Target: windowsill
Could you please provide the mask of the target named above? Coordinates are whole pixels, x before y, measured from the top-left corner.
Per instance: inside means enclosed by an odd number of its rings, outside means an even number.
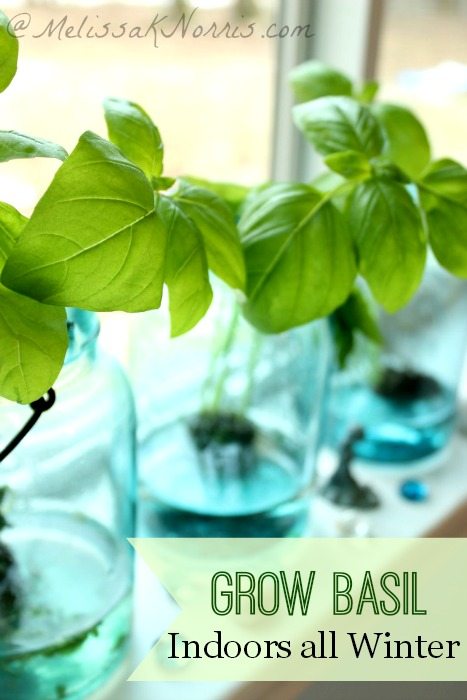
[[[443,521],[467,499],[467,484],[464,461],[467,457],[467,438],[457,434],[448,449],[438,456],[435,470],[432,463],[417,467],[417,475],[430,487],[430,498],[422,503],[411,503],[401,498],[398,492],[399,485],[404,478],[415,476],[413,467],[403,470],[399,468],[386,473],[378,467],[372,469],[356,465],[355,474],[363,482],[376,489],[383,505],[377,510],[363,515],[368,525],[368,536],[391,537],[415,537],[431,530]],[[125,673],[120,673],[119,678],[93,698],[93,700],[153,700],[157,691],[157,700],[220,700],[226,700],[240,684],[228,683],[200,683],[185,685],[168,683],[125,683],[122,677],[128,676],[143,658],[176,613],[176,607],[143,562],[137,560],[135,597],[136,603],[134,640],[131,659]],[[327,503],[315,500],[310,511],[312,525],[310,533],[316,536],[337,536],[339,532],[339,512]],[[330,453],[322,452],[319,466],[319,479],[325,478],[332,469],[335,459]]]

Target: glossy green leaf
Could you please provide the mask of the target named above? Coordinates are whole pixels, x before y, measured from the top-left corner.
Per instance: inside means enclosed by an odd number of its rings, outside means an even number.
[[[164,177],[152,177],[150,180],[151,184],[155,191],[164,191],[168,190],[174,186],[176,182],[176,178]]]
[[[232,212],[228,205],[214,193],[181,180],[177,192],[174,196],[174,200],[186,216],[195,224],[202,236],[206,252],[209,267],[216,275],[230,286],[237,289],[243,290],[245,286],[245,266],[239,236]]]
[[[312,60],[301,64],[292,69],[289,75],[289,81],[296,100],[299,103],[307,102],[324,96],[339,95],[351,96],[353,89],[352,83],[345,75],[334,69],[316,60]]]
[[[431,247],[440,264],[453,274],[462,277],[467,277],[467,170],[460,164],[451,160],[443,160],[434,164],[420,185],[420,199],[425,215]]]
[[[48,141],[32,137],[13,131],[0,131],[0,162],[4,162],[16,159],[42,158],[52,158],[64,161],[67,156],[67,152],[60,146]]]
[[[19,237],[27,221],[25,217],[13,207],[7,203],[0,202],[0,271],[2,270],[7,258]]]
[[[358,287],[354,289],[343,305],[336,310],[331,318],[331,327],[337,351],[338,361],[340,368],[344,367],[349,356],[353,350],[355,345],[357,335],[361,334],[370,340],[375,343],[382,343],[382,338],[375,315],[368,301]]]
[[[413,201],[403,186],[390,180],[377,177],[360,184],[349,197],[348,220],[358,251],[360,272],[367,281],[377,301],[389,312],[395,312],[407,303],[418,288],[424,271],[426,256],[426,244],[420,215]]]
[[[2,278],[3,283],[13,290],[49,304],[71,306],[99,311],[112,310],[141,311],[159,306],[163,288],[166,237],[155,215],[154,193],[142,171],[123,157],[116,147],[88,131],[81,138],[76,148],[58,171],[52,183],[38,204],[5,266]]]
[[[351,290],[356,272],[354,253],[351,238],[341,213],[318,192],[306,185],[294,184],[275,184],[260,190],[256,196],[248,200],[239,224],[247,269],[247,302],[245,308],[245,316],[263,332],[272,333],[281,332],[331,313],[346,299]]]
[[[64,308],[50,307],[13,292],[0,285],[0,343],[2,350],[0,362],[0,396],[21,403],[29,403],[43,395],[54,383],[62,367],[67,347],[66,313]]]
[[[167,247],[167,257],[165,279],[169,292],[169,302],[172,336],[178,336],[194,327],[205,314],[212,302],[212,292],[209,280],[207,261],[202,238],[197,228],[183,212],[175,201],[162,195],[158,200],[157,213],[158,219],[163,223],[168,238]]]
[[[399,183],[406,185],[412,182],[411,178],[401,170],[401,168],[396,165],[385,157],[381,156],[372,161],[372,168],[373,176],[378,178],[389,179]]]
[[[63,308],[50,307],[10,291],[0,284],[0,345],[2,349],[0,360],[0,396],[21,403],[29,403],[43,395],[53,384],[61,369],[67,348],[68,340],[66,326],[66,314]],[[15,209],[6,203],[0,203],[0,271],[14,246],[27,220]]]
[[[358,99],[365,104],[370,104],[374,101],[378,94],[380,87],[379,83],[373,80],[371,81],[367,81],[362,87],[357,95]]]
[[[368,300],[358,288],[355,288],[340,310],[345,317],[348,325],[361,333],[370,340],[376,343],[382,343],[382,338],[374,310],[370,305]]]
[[[18,41],[11,29],[9,24],[9,20],[0,9],[0,92],[4,91],[9,85],[15,76],[17,68],[18,52]]]
[[[252,188],[234,183],[209,181],[205,179],[190,176],[186,176],[182,179],[191,184],[212,192],[217,195],[227,203],[231,209],[235,217],[239,214],[242,205]]]
[[[422,191],[430,192],[434,195],[445,198],[446,200],[454,203],[467,205],[467,169],[461,164],[451,159],[443,159],[433,163],[429,170],[422,181]]]
[[[310,186],[322,193],[327,193],[331,191],[341,187],[346,182],[345,178],[334,171],[323,171],[310,182]]]
[[[384,142],[382,129],[368,107],[349,97],[324,97],[317,100],[296,106],[293,111],[295,123],[314,146],[318,152],[324,155],[349,151],[359,152],[370,158],[381,153]]]
[[[159,131],[143,108],[137,104],[123,99],[110,98],[104,101],[104,108],[109,138],[129,160],[136,164],[150,178],[159,178],[163,170],[163,157],[164,153],[162,140]]]
[[[351,188],[357,186],[360,178],[349,181],[334,171],[329,170],[323,172],[310,183],[310,186],[328,197],[337,208],[342,212],[345,210]]]
[[[361,153],[353,151],[345,151],[347,152],[335,153],[326,157],[325,160],[326,165],[332,170],[345,177],[350,179],[354,178],[365,177],[371,173],[371,166],[367,158]]]
[[[429,164],[431,157],[431,149],[427,134],[422,124],[411,111],[401,106],[383,103],[373,105],[371,109],[381,125],[385,136],[385,145],[382,154],[413,179],[417,179]]]

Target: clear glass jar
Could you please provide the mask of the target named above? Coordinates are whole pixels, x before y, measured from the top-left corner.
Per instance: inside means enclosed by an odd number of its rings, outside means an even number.
[[[0,510],[8,525],[0,531],[0,699],[7,700],[86,699],[115,672],[127,653],[131,622],[132,556],[126,539],[134,533],[135,427],[133,402],[127,381],[118,366],[100,354],[95,345],[99,327],[96,315],[72,310],[69,314],[69,348],[65,365],[55,385],[56,404],[45,413],[19,446],[0,464],[0,488],[6,488]],[[30,408],[3,401],[0,405],[0,446],[4,447],[32,414]]]
[[[381,348],[361,339],[345,371],[334,374],[329,411],[328,438],[335,447],[344,441],[349,432],[359,425],[364,428],[365,437],[354,445],[354,453],[362,459],[377,463],[404,464],[429,457],[447,445],[455,427],[458,389],[465,357],[467,334],[467,282],[449,275],[430,257],[423,283],[410,304],[400,312],[390,315],[381,312],[379,318],[383,341]]]
[[[217,537],[276,537],[301,533],[308,519],[310,485],[321,431],[323,405],[329,366],[329,336],[326,322],[320,322],[283,334],[267,336],[259,333],[245,321],[231,295],[217,286],[213,304],[207,315],[195,329],[180,338],[167,340],[167,327],[162,315],[150,313],[139,319],[132,334],[131,371],[136,391],[140,430],[140,500],[144,532],[149,535]]]

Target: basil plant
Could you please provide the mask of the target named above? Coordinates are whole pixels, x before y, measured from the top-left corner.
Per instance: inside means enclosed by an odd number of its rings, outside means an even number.
[[[278,333],[332,314],[343,357],[350,350],[355,329],[377,340],[379,331],[355,285],[358,274],[366,280],[376,300],[391,312],[399,310],[413,296],[422,278],[429,245],[442,265],[454,274],[467,277],[467,177],[465,168],[452,160],[431,161],[431,151],[424,128],[410,111],[395,105],[375,104],[376,86],[370,83],[359,90],[343,75],[314,62],[298,67],[290,77],[298,102],[293,112],[296,123],[323,159],[329,175],[314,183],[269,183],[250,190],[238,185],[212,183],[194,178],[172,178],[163,173],[164,146],[158,129],[141,106],[122,99],[108,99],[104,106],[109,139],[90,132],[84,133],[70,154],[55,144],[12,131],[0,131],[0,160],[41,157],[58,159],[62,164],[28,220],[7,203],[0,203],[0,396],[28,404],[50,389],[61,369],[67,348],[66,306],[90,310],[139,312],[159,307],[165,288],[169,297],[172,335],[179,335],[193,328],[204,315],[212,302],[211,272],[239,292],[246,319],[264,333]],[[16,73],[18,42],[8,29],[8,20],[0,13],[0,91],[7,88]]]
[[[163,144],[158,130],[141,108],[127,101],[108,100],[104,106],[110,141],[90,132],[84,133],[69,155],[60,146],[12,131],[0,131],[0,160],[40,157],[56,158],[62,162],[52,182],[28,219],[6,203],[0,203],[0,342],[2,350],[0,366],[0,396],[22,403],[31,403],[51,387],[62,367],[67,347],[66,307],[77,307],[89,310],[138,312],[160,307],[164,286],[168,289],[173,336],[191,329],[208,310],[212,297],[209,275],[210,270],[235,289],[245,290],[245,265],[232,209],[217,194],[182,180],[176,181],[163,175]],[[7,17],[0,15],[0,87],[5,90],[15,75],[19,44],[9,31]]]
[[[450,159],[433,160],[430,143],[425,128],[410,110],[400,105],[377,102],[378,84],[371,82],[359,88],[346,76],[315,60],[296,67],[289,77],[297,103],[292,113],[295,123],[322,159],[326,171],[310,189],[320,191],[320,198],[339,211],[346,238],[351,243],[358,273],[364,278],[376,301],[388,312],[398,312],[413,296],[422,280],[429,247],[442,267],[454,275],[467,279],[467,171],[462,164]],[[343,331],[343,356],[352,348],[347,330],[356,328],[375,340],[378,334],[356,289],[334,316],[338,330]]]

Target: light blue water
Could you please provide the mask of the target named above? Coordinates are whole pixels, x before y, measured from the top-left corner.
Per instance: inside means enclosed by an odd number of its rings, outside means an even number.
[[[445,447],[453,431],[454,426],[456,401],[453,392],[439,385],[438,391],[425,398],[398,400],[390,400],[378,394],[369,387],[358,384],[336,390],[333,396],[330,408],[329,433],[331,442],[335,446],[341,444],[352,427],[359,425],[365,428],[365,438],[355,444],[354,450],[357,457],[368,461],[398,463],[418,460],[429,456]]]
[[[78,518],[61,514],[49,519],[44,517],[30,518],[1,534],[18,563],[21,603],[21,615],[19,624],[2,635],[0,642],[0,700],[82,700],[103,684],[116,669],[127,653],[131,620],[131,580],[125,543],[119,544],[112,541],[103,528],[88,521],[80,522]]]
[[[159,432],[143,452],[142,461],[144,465],[145,487],[143,494],[143,526],[147,535],[181,537],[278,537],[298,535],[302,532],[308,517],[309,499],[303,489],[304,469],[300,466],[304,457],[278,433],[258,434],[252,449],[245,454],[241,445],[231,444],[216,448],[216,456],[208,451],[201,455],[195,448],[185,424],[181,420]]]

